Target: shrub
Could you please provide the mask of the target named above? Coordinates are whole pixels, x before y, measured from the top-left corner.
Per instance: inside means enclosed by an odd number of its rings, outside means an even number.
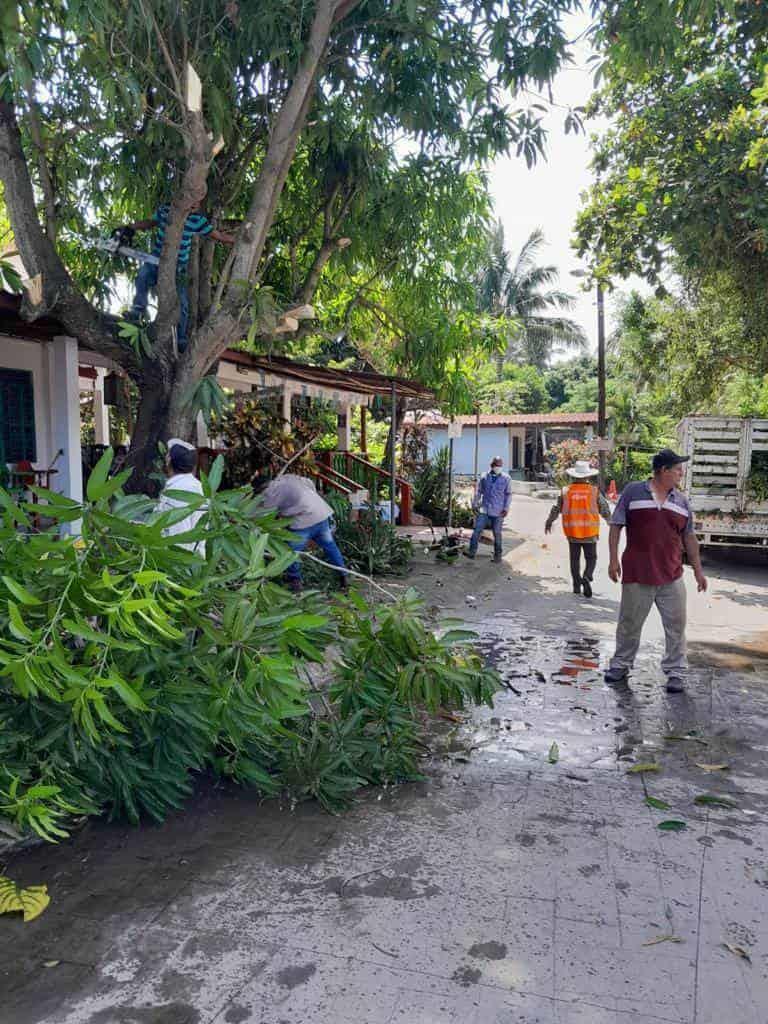
[[[430,461],[415,475],[413,488],[414,510],[419,514],[429,518],[433,525],[442,526],[447,525],[449,461],[449,448],[441,447]],[[456,527],[471,526],[474,519],[473,511],[454,497],[452,504],[452,525]]]
[[[596,464],[589,447],[588,443],[575,438],[564,440],[552,445],[547,452],[547,457],[552,464],[554,475],[559,483],[566,483],[570,480],[566,474],[566,469],[578,460],[585,460]]]
[[[80,537],[28,532],[27,513],[0,490],[0,812],[20,830],[33,830],[49,841],[62,837],[72,816],[106,812],[113,817],[162,819],[169,809],[182,806],[192,790],[195,773],[207,768],[268,795],[315,796],[327,807],[338,810],[361,782],[382,782],[418,774],[418,706],[490,698],[498,680],[458,642],[433,638],[412,592],[391,608],[368,606],[357,596],[329,608],[316,593],[299,598],[278,584],[282,573],[296,555],[284,544],[287,535],[274,513],[265,514],[246,490],[220,494],[221,459],[203,479],[205,497],[189,496],[189,505],[205,503],[203,517],[194,531],[170,539],[162,531],[188,514],[188,507],[156,515],[148,498],[122,494],[127,472],[109,478],[110,451],[92,472],[84,505],[41,490],[49,515],[61,524],[81,520]],[[344,638],[346,662],[334,671],[336,688],[347,678],[347,660],[354,654],[368,711],[358,715],[333,688],[323,716],[317,716],[309,667],[324,660],[327,646]],[[205,541],[205,560],[178,545],[178,541]],[[393,647],[396,628],[404,639]]]

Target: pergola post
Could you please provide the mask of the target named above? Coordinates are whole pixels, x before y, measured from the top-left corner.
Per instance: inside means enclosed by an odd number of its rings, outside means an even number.
[[[292,428],[291,420],[292,404],[292,390],[287,383],[284,383],[281,394],[282,400],[283,433],[290,435]]]
[[[78,343],[73,337],[55,336],[49,350],[49,368],[52,454],[58,473],[52,488],[75,501],[82,502],[83,486],[80,438],[80,418],[78,356]],[[62,532],[80,533],[80,521],[62,525]]]
[[[393,380],[391,386],[391,440],[390,463],[390,521],[393,527],[395,526],[396,482],[396,452],[397,430],[397,399],[396,386]]]
[[[110,418],[109,407],[104,400],[104,380],[107,373],[106,369],[102,367],[95,367],[96,376],[93,386],[94,439],[96,444],[106,446],[110,445]]]
[[[351,449],[351,406],[347,405],[341,405],[338,410],[337,415],[337,450],[346,452]]]
[[[362,456],[367,458],[367,409],[365,405],[361,403],[360,408],[360,447]]]

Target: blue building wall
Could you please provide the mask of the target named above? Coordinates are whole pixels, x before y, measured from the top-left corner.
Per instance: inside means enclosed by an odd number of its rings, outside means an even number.
[[[479,446],[479,469],[481,473],[488,469],[490,461],[494,456],[499,455],[504,459],[505,470],[509,470],[510,456],[509,427],[481,427]],[[454,439],[453,463],[454,474],[471,475],[474,471],[475,427],[465,425],[460,438]],[[428,455],[431,460],[439,449],[448,445],[447,428],[427,428]]]

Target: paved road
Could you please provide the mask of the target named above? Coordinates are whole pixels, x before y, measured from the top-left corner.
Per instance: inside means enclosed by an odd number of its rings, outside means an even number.
[[[363,795],[348,815],[333,819],[308,804],[289,814],[236,791],[204,789],[188,811],[158,828],[129,829],[97,823],[62,848],[36,850],[18,857],[8,868],[24,884],[48,880],[54,902],[44,917],[28,925],[0,918],[0,1017],[11,1024],[563,1024],[764,1024],[768,1018],[768,809],[766,789],[768,707],[764,568],[716,566],[712,592],[690,600],[695,672],[688,696],[667,697],[657,670],[660,630],[653,622],[630,688],[606,688],[597,669],[609,651],[618,589],[601,580],[591,603],[570,593],[564,541],[540,536],[547,507],[532,499],[517,499],[505,563],[497,567],[481,554],[475,563],[437,567],[422,553],[413,578],[431,605],[473,621],[507,685],[493,709],[435,731],[426,782]],[[701,794],[724,795],[733,807],[695,804]],[[661,771],[640,776],[627,771],[634,764],[654,761]],[[664,819],[685,821],[683,833],[659,830]],[[669,803],[669,811],[646,805],[647,796]],[[701,765],[728,764],[728,771],[706,771]],[[559,760],[547,760],[554,741]]]

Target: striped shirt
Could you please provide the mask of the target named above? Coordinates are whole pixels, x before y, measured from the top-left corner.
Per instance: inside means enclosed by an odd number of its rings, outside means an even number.
[[[188,215],[185,221],[178,255],[177,272],[185,271],[190,257],[193,237],[196,233],[204,236],[208,235],[213,231],[213,226],[205,215],[199,212],[195,212]],[[170,204],[163,204],[157,210],[154,216],[157,226],[152,254],[159,257],[162,252],[170,211]]]
[[[694,531],[693,515],[686,497],[676,489],[671,489],[663,502],[659,503],[651,488],[650,480],[627,483],[621,494],[611,520],[611,526],[626,526],[627,540],[622,559],[622,583],[638,583],[660,587],[679,579],[683,572],[683,536]]]

